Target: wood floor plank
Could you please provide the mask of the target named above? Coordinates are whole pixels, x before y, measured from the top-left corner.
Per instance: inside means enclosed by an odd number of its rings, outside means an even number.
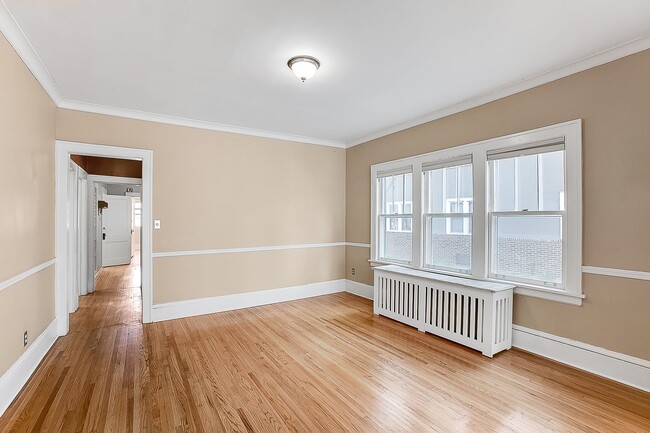
[[[0,420],[0,432],[295,432],[650,432],[650,394],[514,349],[488,359],[477,352],[373,314],[371,302],[349,294],[338,294],[142,326],[138,265],[104,268],[98,276],[96,292],[80,298],[80,309],[71,316],[70,335],[58,339],[27,385]]]

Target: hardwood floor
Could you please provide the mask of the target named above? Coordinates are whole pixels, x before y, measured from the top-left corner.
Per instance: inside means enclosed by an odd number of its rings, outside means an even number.
[[[501,353],[491,360],[481,354],[382,317],[373,316],[370,301],[348,294],[342,294],[141,326],[137,268],[115,267],[101,271],[97,292],[81,298],[79,311],[72,316],[70,334],[59,339],[21,394],[0,420],[0,432],[271,432],[548,432],[650,432],[650,395],[616,383],[516,350]]]

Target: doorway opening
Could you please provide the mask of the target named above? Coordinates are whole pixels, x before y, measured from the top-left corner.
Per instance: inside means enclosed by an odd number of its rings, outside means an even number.
[[[117,277],[122,274],[130,281],[133,299],[141,313],[142,323],[150,322],[151,315],[151,263],[152,152],[146,150],[57,141],[56,232],[57,264],[56,291],[56,313],[58,334],[65,335],[69,330],[70,314],[78,309],[80,296],[95,292],[98,278],[102,278],[102,272]]]

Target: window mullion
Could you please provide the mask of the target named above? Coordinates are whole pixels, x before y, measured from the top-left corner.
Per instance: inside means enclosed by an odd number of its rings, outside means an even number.
[[[544,210],[543,189],[542,169],[542,160],[541,155],[537,155],[537,192],[538,206],[538,210],[542,211]]]
[[[412,230],[412,266],[422,269],[423,234],[424,232],[422,223],[423,203],[423,186],[422,165],[421,164],[414,164],[411,177],[412,185],[411,189],[412,199],[412,203],[411,207],[412,215],[411,232]]]
[[[472,156],[473,165],[472,163],[473,201],[472,224],[472,250],[471,275],[477,278],[485,278],[487,274],[488,241],[487,237],[488,229],[487,225],[488,195],[487,185],[490,183],[487,180],[487,161],[485,152],[475,151]]]

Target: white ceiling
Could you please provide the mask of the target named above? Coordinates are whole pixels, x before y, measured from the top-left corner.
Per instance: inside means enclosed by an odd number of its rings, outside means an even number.
[[[411,0],[304,0],[300,1],[150,0],[3,0],[54,81],[65,100],[138,111],[350,144],[445,108],[569,64],[650,34],[650,0]],[[287,59],[300,53],[318,57],[323,65],[314,78],[302,84],[286,66]]]

